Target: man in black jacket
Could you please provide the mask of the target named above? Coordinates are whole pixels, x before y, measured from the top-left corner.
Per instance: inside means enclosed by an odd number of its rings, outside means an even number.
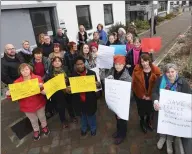
[[[1,69],[2,67],[1,74],[1,81],[6,84],[12,84],[14,81],[15,80],[19,77],[18,70],[19,67],[21,63],[24,63],[24,59],[16,53],[15,47],[11,44],[7,44],[5,47],[4,57],[2,58],[1,59]]]
[[[60,27],[57,31],[57,36],[54,38],[53,43],[59,43],[61,45],[61,49],[65,51],[69,51],[68,50],[67,46],[69,42],[69,39],[67,35],[65,34],[67,33],[63,33],[61,28]]]
[[[50,52],[51,54],[54,50],[54,45],[51,41],[51,39],[49,35],[45,35],[44,38],[44,42],[45,40],[44,44],[41,45],[41,47],[43,50],[43,56],[47,57],[48,59]]]

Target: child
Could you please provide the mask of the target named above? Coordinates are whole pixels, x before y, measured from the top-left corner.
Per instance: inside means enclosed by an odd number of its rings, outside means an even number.
[[[39,140],[40,138],[40,130],[38,122],[38,118],[41,123],[42,131],[46,136],[49,135],[50,132],[47,126],[47,123],[45,113],[45,107],[46,101],[45,97],[42,94],[45,94],[43,90],[41,88],[41,94],[39,94],[35,95],[25,98],[18,100],[20,106],[20,110],[23,112],[24,112],[31,122],[34,132],[33,137],[35,141]],[[43,82],[40,76],[38,76],[32,73],[32,67],[29,65],[25,63],[22,63],[19,68],[19,72],[21,75],[18,79],[13,82],[16,83],[17,83],[37,78],[39,82],[40,87],[42,87]],[[6,94],[9,98],[10,96],[10,92],[8,91],[7,90]]]
[[[67,101],[69,96],[68,97],[66,93],[64,93],[64,90],[60,90],[58,91],[52,95],[51,100],[55,109],[57,110],[59,114],[60,120],[63,126],[63,128],[68,128],[68,122],[65,115],[65,109],[67,108],[72,121],[75,123],[77,122],[77,120],[74,113],[71,102],[69,102]],[[63,65],[62,59],[59,57],[54,57],[52,60],[52,67],[53,67],[49,75],[49,79],[50,79],[60,74],[64,73],[65,79],[64,79],[67,85],[68,83],[67,74],[68,74],[66,70],[64,70]]]

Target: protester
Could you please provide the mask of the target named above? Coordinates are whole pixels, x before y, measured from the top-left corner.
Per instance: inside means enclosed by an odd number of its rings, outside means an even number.
[[[47,126],[47,123],[45,113],[45,108],[46,100],[44,96],[42,94],[45,94],[44,90],[41,88],[43,83],[43,82],[40,76],[38,76],[32,73],[32,67],[29,65],[25,63],[24,63],[19,66],[19,72],[21,76],[13,82],[16,83],[18,83],[29,80],[34,79],[38,79],[39,85],[41,89],[41,94],[38,94],[25,98],[18,100],[20,108],[21,111],[24,112],[31,122],[33,129],[34,132],[33,135],[34,140],[36,141],[40,139],[40,130],[38,120],[40,121],[42,130],[42,133],[47,136],[50,132]],[[7,91],[6,94],[8,97],[8,98],[12,97],[10,95],[10,91]]]
[[[137,37],[135,37],[133,43],[134,41],[134,45],[132,49],[127,53],[126,58],[126,63],[128,67],[129,73],[131,75],[131,77],[135,66],[138,64],[139,64],[139,60],[142,53],[143,53],[142,51],[141,44],[141,40]],[[152,55],[151,53],[148,53],[151,57],[153,60]]]
[[[48,59],[50,52],[51,54],[54,50],[54,45],[51,41],[50,36],[46,35],[44,35],[44,42],[45,40],[44,44],[41,45],[43,46],[41,46],[43,50],[43,56],[47,57]]]
[[[115,40],[115,36],[112,34],[110,34],[109,37],[109,39],[106,45],[106,46],[115,45],[120,45],[122,43],[118,40]]]
[[[94,32],[93,35],[93,39],[88,43],[89,45],[93,42],[97,43],[99,45],[105,45],[105,42],[104,41],[99,39],[99,32]]]
[[[107,74],[107,78],[112,79],[124,81],[131,82],[132,80],[131,76],[129,74],[128,70],[126,68],[126,58],[124,56],[120,55],[116,55],[115,57],[114,55],[114,67],[110,70],[108,76]],[[115,144],[117,145],[121,143],[122,143],[126,136],[127,128],[127,121],[120,118],[116,115],[115,115],[117,123],[116,125],[117,129],[116,127],[117,131],[111,136],[115,139]]]
[[[44,57],[42,52],[43,52],[42,48],[38,47],[36,48],[34,48],[33,51],[33,57],[30,63],[29,64],[33,67],[33,71],[35,75],[37,75],[41,77],[43,81],[46,81],[47,79],[47,77],[50,71],[50,60],[48,58]]]
[[[32,51],[30,47],[29,41],[25,40],[22,42],[22,48],[20,52],[18,53],[22,58],[23,56],[23,58],[25,62],[25,63],[29,63],[31,61],[32,57]]]
[[[134,46],[133,41],[133,35],[131,33],[127,33],[126,36],[127,41],[126,46],[126,50],[127,52],[131,50]]]
[[[66,118],[65,111],[67,108],[70,117],[72,121],[76,123],[77,122],[77,118],[76,120],[75,115],[70,101],[68,104],[67,99],[67,94],[63,91],[65,90],[59,90],[51,96],[51,101],[53,105],[54,109],[55,108],[57,112],[58,110],[60,120],[63,128],[68,128],[68,120]],[[50,73],[49,74],[49,79],[53,78],[59,74],[64,74],[64,83],[65,81],[67,86],[69,83],[67,75],[66,70],[63,69],[63,62],[61,58],[59,57],[54,57],[52,60],[52,69]]]
[[[82,49],[81,47],[80,54],[78,54],[85,58],[85,66],[88,70],[89,69],[96,67],[96,63],[94,63],[92,55],[90,51],[89,45],[87,44],[83,44]]]
[[[119,42],[118,36],[117,32],[113,32],[112,34],[114,35],[115,41],[115,42]]]
[[[126,44],[126,33],[125,29],[121,27],[121,28],[118,29],[118,38],[121,43],[122,44]]]
[[[91,135],[94,136],[96,135],[96,131],[97,127],[96,124],[96,120],[97,102],[96,93],[97,92],[94,91],[90,92],[76,93],[71,96],[74,98],[72,98],[74,106],[75,112],[78,116],[81,116],[81,134],[82,136],[86,136],[88,130],[88,126],[89,126],[91,131]],[[85,76],[94,75],[96,80],[96,83],[97,87],[100,87],[100,85],[97,81],[96,75],[94,71],[86,69],[85,66],[85,59],[81,56],[77,56],[79,57],[76,57],[75,61],[74,61],[76,69],[72,75],[74,77]],[[68,94],[70,91],[70,87],[67,88]]]
[[[103,25],[102,24],[98,24],[97,26],[97,30],[99,33],[99,39],[103,41],[105,45],[107,43],[108,37],[107,39],[107,34],[103,29]]]
[[[152,95],[152,99],[154,103],[154,107],[155,111],[159,111],[161,107],[160,102],[159,104],[160,89],[164,89],[179,92],[191,94],[191,90],[189,85],[187,81],[183,78],[179,76],[178,72],[178,68],[175,64],[169,63],[165,65],[163,71],[163,75],[157,80],[155,85],[153,89]],[[167,153],[169,154],[173,154],[173,149],[172,144],[174,136],[169,135],[165,134],[160,134],[160,138],[157,144],[158,149],[162,149],[165,142],[166,142],[167,148]],[[158,115],[157,113],[156,115]]]
[[[98,44],[93,42],[93,43],[90,44],[90,51],[92,55],[94,65],[95,63],[96,65],[96,61],[98,53]]]
[[[155,35],[156,34],[156,30],[157,20],[157,16],[155,16],[154,19],[153,25],[154,23],[153,28],[153,34]],[[151,27],[151,19],[150,17],[149,21],[150,29]]]
[[[18,70],[20,64],[23,63],[24,63],[24,59],[20,55],[16,53],[15,47],[11,44],[6,44],[8,45],[5,45],[4,57],[2,58],[1,59],[1,81],[6,84],[12,84],[14,80],[15,80],[19,77]]]
[[[133,36],[134,37],[138,37],[136,27],[134,23],[135,22],[130,22],[132,23],[128,26],[127,33],[131,33]]]
[[[64,58],[64,63],[66,64],[64,64],[67,68],[71,75],[73,73],[74,69],[74,61],[78,54],[77,51],[77,44],[74,42],[69,42],[68,46],[69,50],[69,51],[65,53]]]
[[[53,41],[53,43],[59,43],[61,46],[61,50],[63,51],[67,51],[68,50],[67,46],[68,48],[69,39],[66,33],[63,33],[63,31],[60,27],[57,31],[57,34]]]
[[[37,45],[39,47],[41,47],[44,43],[44,35],[46,34],[42,33],[39,35],[39,39]]]
[[[79,26],[79,31],[77,35],[78,49],[79,50],[80,50],[83,44],[87,43],[88,37],[88,35],[86,31],[85,32],[85,27],[82,25]]]
[[[140,64],[137,64],[134,69],[132,77],[132,87],[137,105],[138,113],[138,114],[140,118],[140,126],[143,132],[146,133],[147,133],[147,128],[151,131],[153,131],[152,123],[151,123],[153,116],[153,111],[152,94],[152,89],[154,86],[155,82],[159,77],[161,73],[159,68],[153,64],[151,58],[149,54],[142,54],[140,57]]]
[[[55,57],[59,57],[63,59],[64,57],[65,52],[61,50],[63,49],[62,48],[60,44],[58,43],[54,43],[54,48],[53,52],[49,54],[49,59],[51,60]]]

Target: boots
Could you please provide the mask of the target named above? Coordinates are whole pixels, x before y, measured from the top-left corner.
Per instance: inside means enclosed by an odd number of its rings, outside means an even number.
[[[142,118],[140,121],[140,126],[142,130],[146,135],[147,131],[147,130],[145,122]]]

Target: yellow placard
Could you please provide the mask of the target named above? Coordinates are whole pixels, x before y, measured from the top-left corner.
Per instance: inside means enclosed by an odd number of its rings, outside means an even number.
[[[11,84],[8,85],[10,92],[12,100],[13,101],[14,101],[24,98],[35,95],[40,93],[40,89],[38,79],[36,78],[37,79],[33,79],[17,83]]]
[[[60,74],[55,77],[51,79],[45,83],[44,83],[43,87],[44,85],[44,90],[48,99],[56,92],[59,90],[64,89],[66,88],[65,77],[64,79],[64,74]]]
[[[87,76],[73,77],[69,78],[70,85],[71,89],[71,93],[75,93],[86,92],[96,91],[96,85],[95,76],[93,75],[89,76]]]

